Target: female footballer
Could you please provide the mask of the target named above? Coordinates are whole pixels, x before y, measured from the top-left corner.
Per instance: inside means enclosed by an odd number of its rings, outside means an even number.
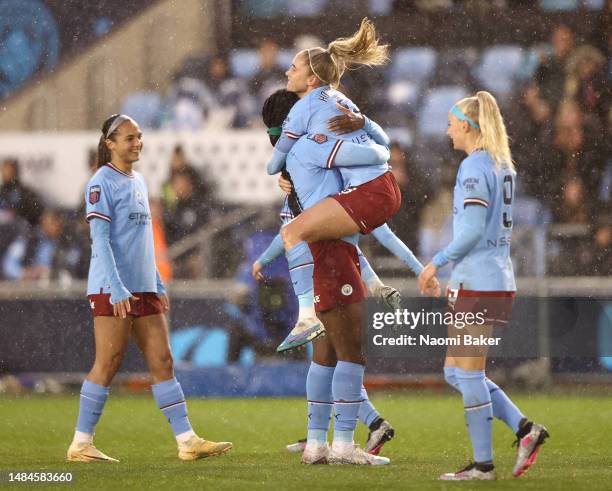
[[[160,409],[169,422],[177,442],[179,460],[192,460],[226,453],[233,445],[228,442],[217,443],[202,439],[195,434],[188,418],[185,398],[181,387],[174,374],[165,313],[169,308],[168,298],[155,263],[152,228],[147,189],[143,177],[132,168],[139,159],[142,148],[142,134],[137,123],[126,115],[113,115],[104,122],[98,148],[98,169],[87,185],[86,196],[86,218],[90,225],[92,249],[87,292],[94,320],[95,361],[81,388],[79,412],[75,434],[67,453],[67,461],[92,462],[119,462],[99,451],[93,444],[94,431],[109,394],[109,386],[122,361],[131,335],[144,355],[153,381],[152,393]]]
[[[293,107],[283,125],[283,131],[268,165],[268,173],[274,174],[280,171],[288,153],[299,138],[304,134],[335,136],[329,129],[329,120],[339,114],[338,104],[358,113],[356,106],[336,89],[346,68],[362,65],[372,66],[386,63],[388,47],[380,44],[374,26],[368,19],[364,17],[358,31],[352,37],[337,39],[329,44],[326,49],[318,47],[298,52],[286,74],[288,79],[287,88],[301,98]],[[366,234],[383,224],[398,211],[401,201],[401,194],[389,166],[385,163],[377,165],[339,168],[343,181],[348,186],[345,190],[323,200],[282,228],[282,236],[285,248],[288,252],[302,241],[309,242],[337,239],[360,232]],[[338,148],[346,141],[367,145],[371,142],[367,131],[357,130],[340,136]],[[333,157],[327,164],[333,167]]]
[[[356,237],[343,240],[324,241],[309,245],[314,254],[309,254],[305,243],[301,243],[286,255],[292,264],[292,253],[300,247],[304,250],[301,270],[310,264],[310,271],[301,278],[304,285],[314,284],[315,308],[329,335],[314,344],[313,360],[307,378],[307,391],[309,415],[307,440],[301,462],[309,464],[324,463],[364,465],[385,465],[389,459],[368,454],[353,444],[353,435],[357,417],[372,415],[379,426],[371,429],[368,447],[371,453],[377,453],[384,442],[393,436],[392,428],[381,419],[369,402],[362,384],[365,361],[362,344],[364,321],[363,301],[365,297]],[[344,163],[362,166],[369,164],[363,154],[371,150],[364,146],[348,143],[340,148],[336,140],[320,134],[301,137],[286,161],[286,169],[294,184],[292,200],[300,206],[299,214],[341,189],[342,183],[336,167],[341,168]],[[281,90],[271,96],[264,107],[264,120],[268,126],[280,124],[295,101],[288,101]],[[333,443],[330,450],[326,442],[332,409],[336,412]],[[414,256],[413,267],[418,271],[421,267]],[[328,169],[327,162],[337,162],[335,168]],[[255,275],[259,274],[260,265],[256,264],[253,269]]]
[[[512,231],[512,210],[516,180],[516,174],[510,151],[505,125],[495,98],[489,92],[481,91],[474,96],[460,100],[450,109],[447,133],[456,149],[468,154],[459,166],[454,193],[454,231],[452,243],[435,255],[419,276],[419,286],[422,292],[438,270],[449,262],[454,262],[448,292],[449,308],[451,312],[480,314],[484,319],[484,324],[461,329],[449,325],[449,336],[482,335],[489,339],[494,325],[506,326],[511,311],[516,289],[510,253],[510,242]],[[462,394],[468,430],[472,445],[474,462],[459,471],[440,475],[441,480],[496,480],[493,462],[492,435],[492,416],[502,419],[517,436],[518,453],[513,475],[519,477],[535,462],[541,446],[548,436],[547,430],[541,425],[528,420],[501,389],[485,376],[487,346],[475,348],[465,345],[448,347],[444,368],[445,380]]]
[[[364,145],[342,141],[321,134],[304,137],[297,142],[287,160],[287,167],[291,167],[296,185],[296,189],[290,189],[281,214],[281,220],[284,225],[310,207],[328,196],[336,194],[345,187],[338,169],[348,166],[363,166],[384,164],[388,159],[388,137],[380,127],[372,122],[367,129],[372,132],[371,137],[382,144]],[[315,316],[312,280],[313,260],[307,244],[303,242],[298,246],[293,248],[287,256],[294,289],[299,301],[299,314],[297,324],[279,347],[278,351],[293,349],[314,339],[324,332],[323,326]],[[281,125],[290,110],[299,99],[296,94],[283,89],[276,92],[267,99],[263,107],[262,114],[272,145],[277,141],[281,132]],[[399,308],[399,293],[393,288],[382,283],[362,253],[358,250],[362,277],[370,293],[394,309]],[[423,267],[411,251],[385,224],[372,231],[376,239],[406,264],[417,276]],[[257,261],[253,265],[253,277],[260,279],[262,267],[269,263],[285,251],[279,234]],[[334,119],[337,128],[364,126],[363,117],[355,123],[352,112]],[[287,169],[283,168],[283,176],[290,179]],[[333,166],[329,170],[327,162],[333,158]]]

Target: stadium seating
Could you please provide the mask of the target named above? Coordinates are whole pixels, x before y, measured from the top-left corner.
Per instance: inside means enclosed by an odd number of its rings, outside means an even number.
[[[121,107],[121,113],[126,114],[138,121],[141,128],[158,128],[160,124],[160,120],[162,108],[162,98],[160,94],[154,91],[141,91],[130,94],[124,98]]]
[[[291,65],[294,57],[296,53],[294,49],[280,49],[278,56],[278,64],[284,69],[288,69]]]
[[[482,86],[503,100],[509,96],[513,88],[514,81],[521,66],[524,58],[524,50],[520,47],[516,45],[496,45],[485,50],[479,63],[474,72],[475,76]]]
[[[397,49],[393,54],[391,65],[389,71],[389,77],[391,81],[403,80],[407,80],[419,85],[427,81],[432,74],[436,66],[437,57],[437,53],[435,49],[431,47],[410,47]]]
[[[329,0],[309,0],[307,3],[302,0],[288,0],[287,5],[287,13],[289,16],[302,17],[314,17],[322,14],[327,6]]]
[[[389,15],[392,13],[394,0],[368,0],[368,8],[369,12],[373,15]]]
[[[230,51],[229,60],[230,68],[233,75],[247,80],[253,77],[258,70],[259,62],[258,54],[256,49],[246,48],[238,48]]]
[[[407,110],[412,113],[416,113],[416,104],[418,100],[420,88],[417,84],[407,80],[401,80],[390,83],[386,92],[386,101],[390,107],[400,110]]]
[[[435,70],[430,81],[430,85],[434,86],[447,85],[458,85],[467,88],[473,88],[473,68],[479,57],[478,49],[471,47],[463,48],[447,48],[440,50]]]
[[[247,80],[251,79],[257,72],[259,68],[259,56],[256,48],[238,48],[230,51],[229,62],[231,73],[235,76]],[[288,69],[291,64],[296,51],[292,49],[280,49],[278,56],[278,63],[281,68]]]
[[[447,125],[447,116],[450,109],[454,103],[468,95],[467,91],[463,87],[457,86],[443,86],[434,88],[425,95],[422,107],[418,115],[417,127],[419,136],[426,139],[440,140],[445,138],[445,133]]]
[[[390,67],[387,72],[388,86],[386,93],[386,101],[389,106],[397,110],[415,113],[418,100],[424,85],[430,78],[436,66],[437,52],[431,47],[412,47],[410,48],[400,48],[393,53]]]

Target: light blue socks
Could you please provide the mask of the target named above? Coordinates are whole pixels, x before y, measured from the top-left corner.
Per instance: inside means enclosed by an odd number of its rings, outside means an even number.
[[[312,255],[308,246],[305,242],[301,242],[286,252],[286,256],[293,288],[298,299],[300,311],[300,318],[308,316],[315,317],[314,308],[313,277],[314,264]]]
[[[101,416],[105,404],[109,394],[109,387],[104,387],[89,381],[85,380],[81,386],[79,412],[76,430],[79,432],[93,435],[97,424]]]
[[[492,423],[493,413],[490,393],[485,380],[486,379],[484,370],[476,371],[469,371],[458,368],[455,368],[455,373],[457,380],[459,389],[462,394],[466,421],[473,449],[474,461],[478,463],[483,463],[492,462],[493,457],[492,442]]]
[[[486,381],[487,387],[490,393],[494,417],[499,419],[506,423],[514,433],[518,432],[520,423],[525,417],[515,404],[510,399],[502,389],[497,386],[494,382],[487,378]],[[460,390],[455,372],[455,367],[444,367],[444,377],[447,383],[456,390]]]
[[[364,371],[365,367],[359,364],[343,361],[338,361],[333,375],[332,386],[335,413],[334,438],[334,442],[345,442],[349,443],[353,441],[354,432],[358,416],[362,402],[362,392]]]
[[[181,387],[175,376],[174,378],[152,385],[152,391],[159,408],[168,420],[172,428],[174,435],[177,436],[189,432],[193,432],[191,425],[188,418],[185,398]]]
[[[335,367],[328,367],[311,362],[306,381],[306,388],[308,404],[308,426],[307,443],[323,443],[327,441],[327,434],[329,429],[331,414],[333,408],[332,385],[332,380],[334,375]]]
[[[360,421],[368,427],[377,419],[381,416],[369,399],[367,392],[364,386],[362,386],[361,391],[361,395],[362,401],[361,405],[359,409],[358,417]]]

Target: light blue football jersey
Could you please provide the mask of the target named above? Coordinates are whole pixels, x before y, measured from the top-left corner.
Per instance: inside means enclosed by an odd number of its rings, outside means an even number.
[[[150,212],[147,188],[143,176],[134,170],[130,176],[109,163],[99,169],[90,180],[87,186],[85,195],[86,205],[86,218],[88,222],[94,219],[101,219],[110,222],[110,243],[119,276],[125,288],[131,292],[157,292],[156,273],[151,212]],[[98,259],[94,243],[89,269],[87,294],[110,293],[109,275]]]
[[[343,113],[336,106],[337,102],[358,114],[359,110],[355,104],[342,93],[326,85],[312,91],[295,103],[283,124],[283,133],[290,139],[297,140],[304,135],[324,135],[335,140],[350,141],[357,144],[369,145],[373,143],[366,131],[360,130],[339,136],[327,130],[328,120]],[[339,169],[344,188],[361,185],[378,177],[389,170],[388,163],[378,165],[368,166],[344,167]],[[293,153],[305,159],[310,158],[296,153],[292,147]]]
[[[468,254],[454,264],[449,287],[483,291],[516,291],[516,286],[510,252],[512,229],[512,208],[516,183],[516,172],[503,164],[498,170],[488,152],[477,150],[463,160],[459,168],[454,190],[453,211],[454,215],[453,230],[455,237],[461,229],[464,209],[468,205],[487,206],[486,224],[484,236]]]
[[[328,169],[324,163],[328,161],[333,162],[342,140],[330,139],[325,136],[317,142],[305,135],[297,141],[287,156],[286,163],[286,168],[291,176],[296,193],[303,209],[307,209],[325,198],[340,192],[344,188],[341,176],[337,169],[332,166]]]

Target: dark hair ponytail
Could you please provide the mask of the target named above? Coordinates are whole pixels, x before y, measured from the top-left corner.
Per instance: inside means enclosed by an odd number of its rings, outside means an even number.
[[[98,169],[110,162],[111,158],[111,153],[105,142],[106,139],[110,139],[114,141],[115,134],[117,130],[115,129],[111,134],[107,136],[107,133],[112,124],[120,115],[118,114],[113,114],[104,122],[101,128],[102,134],[99,141],[97,152],[97,167]]]

